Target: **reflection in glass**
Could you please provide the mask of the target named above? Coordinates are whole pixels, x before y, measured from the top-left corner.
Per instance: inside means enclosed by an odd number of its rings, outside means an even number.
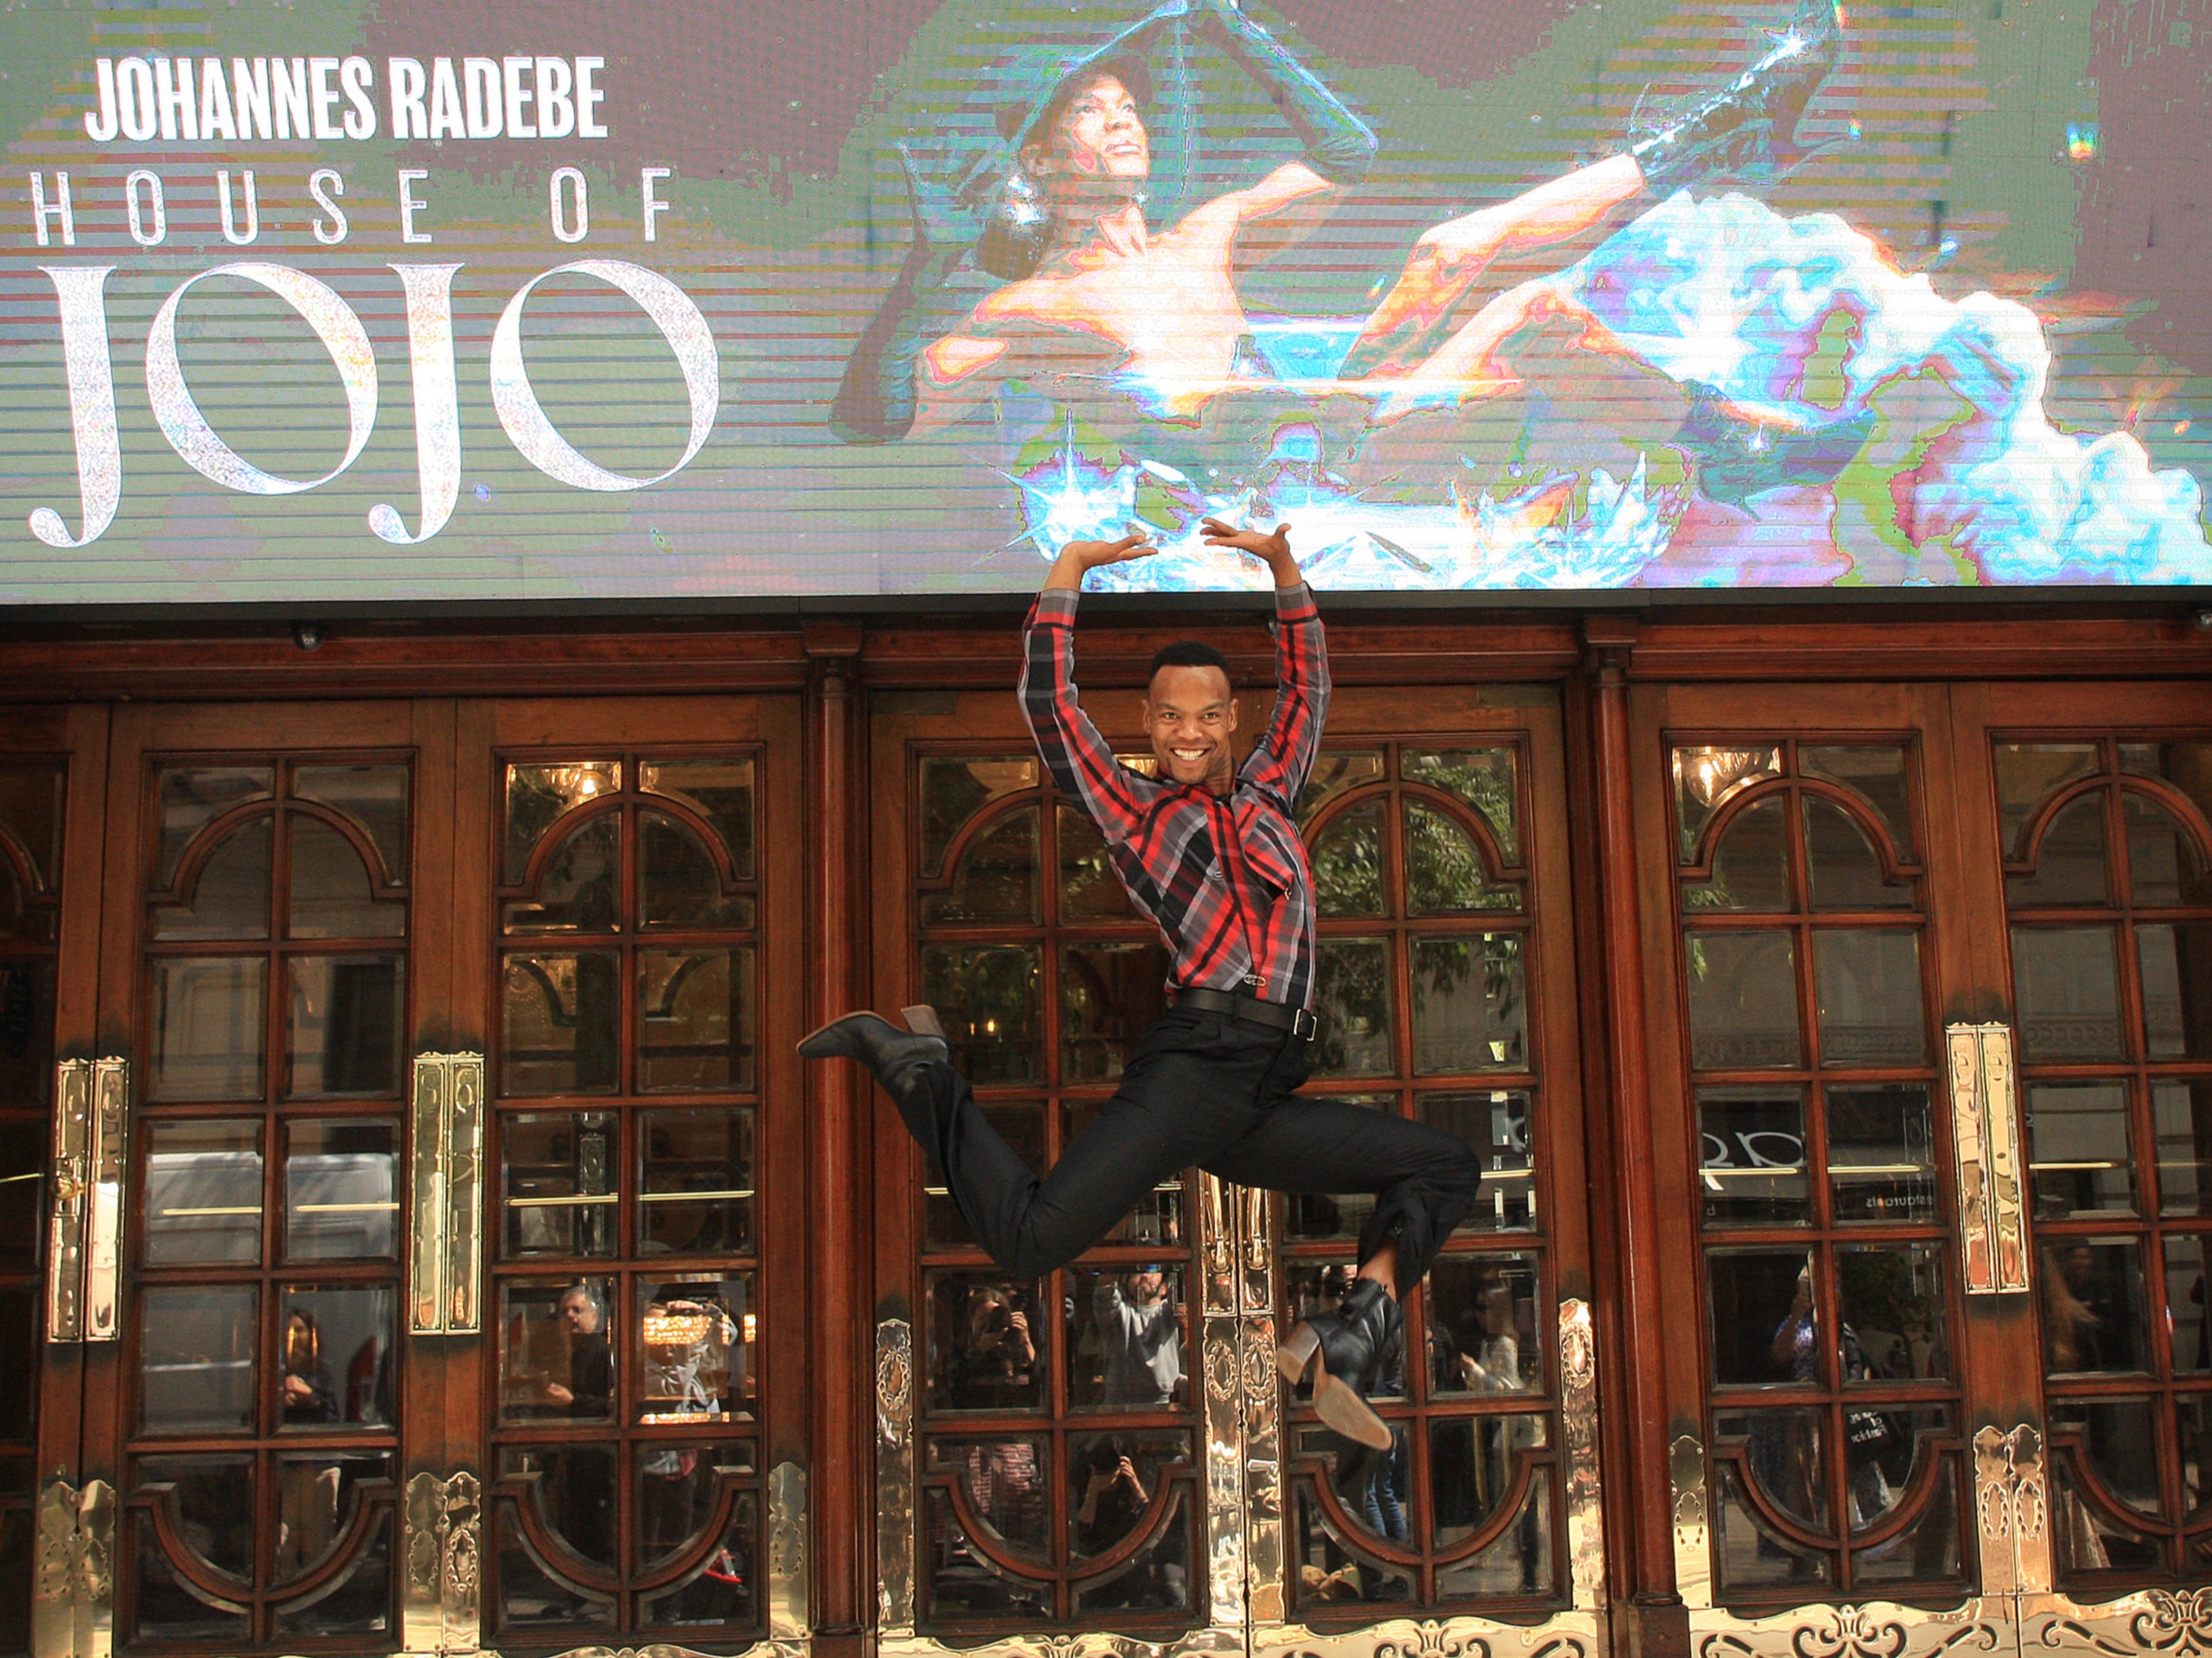
[[[602,811],[568,832],[544,865],[532,896],[509,901],[502,908],[502,925],[508,932],[606,932],[617,929],[621,914],[620,816],[612,811]]]
[[[35,1267],[41,1248],[45,1203],[44,1183],[49,1168],[44,1124],[30,1121],[0,1119],[0,1266]]]
[[[279,1583],[308,1573],[350,1531],[358,1506],[370,1499],[364,1484],[390,1479],[390,1458],[380,1455],[332,1455],[327,1452],[281,1453],[274,1461],[279,1501],[276,1566]],[[372,1526],[360,1550],[343,1570],[329,1592],[277,1611],[275,1630],[282,1635],[368,1636],[385,1631],[389,1623],[392,1520],[389,1512]]]
[[[1056,823],[1060,921],[1066,925],[1091,921],[1124,921],[1139,919],[1129,902],[1099,832],[1081,812],[1063,804],[1056,807]]]
[[[219,1571],[250,1582],[254,1575],[255,1478],[253,1459],[241,1454],[140,1458],[133,1467],[136,1490],[169,1488],[164,1497],[196,1556]],[[158,1540],[151,1510],[136,1508],[127,1517],[137,1547],[131,1619],[138,1637],[148,1639],[247,1642],[252,1638],[247,1613],[210,1606],[172,1564]]]
[[[255,1424],[256,1374],[254,1365],[258,1290],[252,1285],[149,1286],[140,1291],[141,1427],[149,1432],[219,1434],[251,1431]]]
[[[1523,1449],[1541,1449],[1548,1444],[1548,1418],[1533,1413],[1434,1419],[1429,1424],[1434,1503],[1429,1527],[1431,1546],[1442,1550],[1462,1540],[1486,1524],[1516,1491]],[[1507,1594],[1533,1592],[1549,1577],[1544,1563],[1548,1552],[1548,1515],[1524,1505],[1516,1541],[1518,1570],[1496,1591]]]
[[[2051,1375],[2144,1372],[2150,1369],[2144,1302],[2145,1271],[2140,1247],[2132,1240],[2066,1238],[2045,1242],[2040,1266],[2046,1370]]]
[[[1510,932],[1446,938],[1413,939],[1411,968],[1415,1074],[1434,1074],[1527,1067],[1527,1002],[1522,933]]]
[[[701,1567],[675,1588],[646,1597],[641,1603],[641,1623],[740,1629],[758,1620],[752,1563],[758,1559],[755,1495],[748,1491],[738,1496],[719,1547],[708,1553]],[[685,1549],[711,1520],[718,1500],[720,1470],[702,1448],[696,1451],[670,1448],[647,1452],[641,1465],[640,1493],[642,1558],[647,1564]]]
[[[951,1064],[976,1085],[1042,1082],[1044,1074],[1039,953],[1034,946],[932,946],[922,950],[922,999],[937,1009],[950,1045]]]
[[[1404,780],[1427,785],[1455,795],[1482,814],[1507,865],[1519,863],[1517,819],[1516,750],[1510,745],[1480,749],[1407,750],[1401,752],[1401,767]]]
[[[641,1092],[748,1090],[753,1086],[753,951],[748,947],[641,950],[637,961],[640,1000],[636,1089]]]
[[[2212,1215],[2212,1079],[2154,1079],[2150,1088],[2161,1213],[2169,1216]]]
[[[1510,1254],[1447,1255],[1436,1261],[1430,1279],[1428,1357],[1431,1391],[1437,1395],[1538,1394],[1544,1392],[1542,1336],[1536,1313],[1540,1303],[1536,1256],[1518,1253]]]
[[[1834,1218],[1838,1222],[1934,1222],[1938,1218],[1934,1117],[1926,1084],[1834,1085],[1826,1090],[1827,1156]]]
[[[1437,1578],[1438,1597],[1556,1594],[1552,1468],[1534,1468],[1517,1518],[1492,1543],[1467,1558],[1440,1569]],[[1497,1434],[1525,1434],[1540,1430],[1543,1418],[1481,1418],[1482,1424],[1500,1423]],[[1453,1535],[1464,1536],[1468,1531],[1449,1527],[1439,1515],[1435,1537],[1440,1546]]]
[[[306,1119],[286,1126],[284,1257],[289,1261],[387,1260],[396,1257],[398,1206],[395,1187],[398,1156],[398,1125],[389,1120]]]
[[[395,1379],[392,1371],[393,1292],[388,1286],[290,1285],[280,1289],[278,1412],[284,1429],[315,1430],[339,1424],[384,1424],[396,1421]]]
[[[2183,1512],[2197,1515],[2212,1498],[2212,1394],[2200,1392],[2174,1395],[2177,1440],[2181,1450]]]
[[[1281,1277],[1285,1310],[1285,1328],[1319,1313],[1328,1313],[1340,1305],[1354,1282],[1355,1266],[1348,1254],[1343,1260],[1333,1261],[1307,1257],[1286,1261]],[[1406,1355],[1394,1343],[1370,1392],[1370,1397],[1401,1397],[1406,1393]],[[1301,1405],[1310,1401],[1310,1379],[1296,1383],[1295,1397]]]
[[[638,1131],[642,1175],[637,1200],[640,1253],[746,1253],[751,1248],[754,1198],[754,1113],[748,1108],[725,1110],[668,1111],[640,1114]]]
[[[1061,1057],[1063,1084],[1118,1080],[1133,1043],[1165,1005],[1164,986],[1170,967],[1164,950],[1157,942],[1131,942],[1063,944],[1060,949]]]
[[[538,1421],[611,1421],[616,1376],[607,1326],[614,1303],[614,1279],[596,1275],[563,1282],[502,1282],[500,1286],[500,1378],[501,1421],[509,1423]]]
[[[0,1042],[0,1106],[46,1108],[53,1083],[53,1043],[57,963],[51,956],[0,961],[0,1017],[5,1017],[11,1037]]]
[[[615,1450],[605,1445],[573,1442],[560,1446],[501,1448],[500,1470],[506,1478],[526,1482],[520,1499],[550,1534],[555,1546],[547,1552],[558,1562],[563,1547],[605,1571],[617,1569],[616,1515],[617,1466]],[[564,1580],[543,1576],[523,1547],[511,1510],[502,1503],[495,1511],[502,1515],[501,1571],[502,1598],[514,1621],[598,1625],[612,1622],[612,1605]]]
[[[1343,793],[1382,780],[1385,774],[1385,756],[1380,750],[1349,750],[1326,749],[1317,758],[1297,806],[1301,827],[1307,826],[1325,805]]]
[[[1735,817],[1714,851],[1711,879],[1683,883],[1683,907],[1692,910],[1782,912],[1791,908],[1791,885],[1785,830],[1786,798],[1778,795],[1756,802]]]
[[[1827,1552],[1802,1546],[1765,1521],[1762,1510],[1775,1512],[1816,1533],[1830,1529],[1823,1413],[1811,1409],[1765,1409],[1716,1413],[1718,1496],[1712,1544],[1717,1587],[1730,1591],[1763,1587],[1826,1585],[1833,1580],[1834,1563]]]
[[[1852,1246],[1836,1250],[1837,1292],[1842,1323],[1841,1374],[1846,1387],[1905,1380],[1922,1381],[1948,1377],[1951,1365],[1943,1246],[1930,1242]]]
[[[2163,1552],[2153,1540],[2115,1523],[2099,1503],[2081,1493],[2084,1485],[2100,1490],[2123,1507],[2152,1517],[2162,1512],[2154,1400],[2139,1396],[2117,1399],[2054,1398],[2046,1402],[2056,1493],[2053,1531],[2060,1546],[2062,1564],[2079,1572],[2156,1569]]]
[[[250,801],[269,798],[273,793],[273,770],[266,766],[215,767],[191,766],[162,769],[158,786],[161,839],[155,887],[168,887],[185,850],[203,828],[227,812]]]
[[[1962,1576],[1959,1555],[1959,1468],[1946,1457],[1925,1506],[1899,1533],[1881,1543],[1853,1550],[1851,1558],[1854,1584],[1959,1583]],[[1886,1519],[1904,1495],[1913,1474],[1912,1455],[1919,1435],[1938,1431],[1948,1412],[1936,1407],[1880,1412],[1903,1431],[1882,1436],[1883,1442],[1899,1442],[1902,1449],[1874,1456],[1848,1450],[1852,1463],[1854,1529],[1863,1531]],[[1926,1448],[1921,1455],[1938,1455]]]
[[[638,814],[640,912],[645,927],[750,928],[755,921],[754,899],[747,893],[725,893],[721,872],[708,847],[692,828],[665,813],[647,810]]]
[[[750,1409],[753,1398],[757,1328],[749,1272],[638,1284],[637,1351],[641,1388],[636,1420],[647,1425],[734,1420]]]
[[[0,823],[28,857],[36,881],[50,888],[57,884],[59,873],[65,770],[59,762],[16,762],[0,766]]]
[[[1804,826],[1812,908],[1817,910],[1851,910],[1911,908],[1915,901],[1914,883],[1909,878],[1887,879],[1878,852],[1860,825],[1835,804],[1808,793],[1803,797]]]
[[[364,765],[301,766],[293,769],[291,794],[327,806],[345,815],[362,829],[382,863],[386,878],[394,884],[404,885],[408,878],[409,771],[405,764],[369,764]]]
[[[261,939],[269,937],[273,819],[264,814],[232,830],[204,858],[182,903],[153,906],[151,935],[161,941]]]
[[[2198,907],[2212,904],[2212,872],[2209,874],[2194,838],[2172,812],[2130,791],[2122,794],[2129,853],[2132,903],[2142,908],[2187,906]]]
[[[1018,806],[976,839],[969,842],[953,871],[946,890],[921,896],[921,919],[923,926],[1033,924],[1040,919],[1041,868],[1039,808],[1034,802]]]
[[[2022,1057],[2028,1061],[2104,1060],[2124,1058],[2114,931],[2110,927],[2013,927],[2011,934],[2014,995]]]
[[[1317,914],[1323,917],[1376,917],[1388,914],[1384,858],[1385,799],[1375,798],[1355,804],[1338,814],[1315,836],[1310,849]]]
[[[2178,1376],[2212,1375],[2212,1323],[2208,1321],[2205,1239],[2197,1235],[2169,1234],[2164,1238],[2166,1310],[2172,1372]]]
[[[259,1100],[263,1097],[266,959],[255,957],[240,958],[210,957],[157,960],[151,963],[154,1054],[149,1078],[149,1097],[160,1100]]]
[[[978,1102],[988,1121],[1032,1172],[1042,1176],[1046,1155],[1044,1108],[1040,1102],[1024,1101]],[[925,1175],[926,1240],[933,1247],[973,1247],[973,1236],[952,1200],[932,1157]]]
[[[2033,872],[2007,876],[2007,902],[2015,908],[2100,906],[2108,902],[2104,790],[2099,788],[2070,803],[2048,820],[2035,851]]]
[[[1041,1623],[1051,1616],[1052,1586],[996,1570],[988,1547],[957,1518],[950,1490],[934,1483],[926,1491],[927,1600],[931,1618]],[[932,1469],[949,1471],[978,1521],[1019,1554],[1041,1560],[1048,1548],[1047,1459],[1040,1442],[1026,1438],[931,1442]]]
[[[0,1284],[0,1340],[7,1344],[0,1350],[21,1355],[33,1352],[43,1334],[41,1298],[33,1283]],[[19,1441],[31,1438],[38,1377],[35,1365],[20,1362],[0,1368],[0,1436]]]
[[[185,1120],[150,1122],[144,1175],[141,1258],[149,1266],[260,1261],[263,1204],[262,1125],[250,1121]]]
[[[1188,1602],[1191,1546],[1187,1510],[1188,1485],[1176,1489],[1175,1472],[1192,1466],[1188,1441],[1180,1435],[1109,1431],[1069,1437],[1068,1540],[1071,1556],[1081,1561],[1109,1553],[1140,1527],[1166,1484],[1172,1511],[1127,1569],[1092,1581],[1082,1592],[1082,1605],[1087,1608],[1183,1609]]]
[[[1041,1409],[1046,1403],[1047,1368],[1044,1350],[1051,1320],[1037,1315],[1046,1303],[1041,1280],[1011,1278],[992,1271],[977,1270],[931,1273],[927,1287],[931,1340],[928,1402],[930,1410]]]
[[[748,881],[754,876],[755,768],[751,758],[718,756],[678,760],[643,760],[639,764],[639,787],[647,793],[661,795],[688,806],[703,820],[721,841],[737,880]]]
[[[1824,1382],[1811,1258],[1804,1249],[1708,1249],[1705,1260],[1715,1381],[1721,1386]]]
[[[1325,1609],[1349,1603],[1406,1603],[1415,1598],[1412,1571],[1352,1552],[1314,1493],[1300,1482],[1294,1538],[1297,1605]],[[1387,1538],[1404,1527],[1405,1509],[1385,1507],[1387,1503],[1398,1503],[1405,1485],[1393,1484],[1407,1459],[1401,1449],[1389,1459],[1377,1458],[1364,1464],[1366,1476],[1354,1491],[1340,1480],[1336,1482],[1340,1498],[1372,1534]],[[1305,1455],[1340,1455],[1345,1442],[1325,1431],[1301,1434],[1300,1450]],[[1375,1498],[1373,1523],[1368,1524],[1367,1504],[1371,1494]]]
[[[1068,1395],[1070,1405],[1152,1409],[1189,1403],[1184,1362],[1187,1314],[1181,1272],[1165,1261],[1095,1270],[1069,1269],[1066,1282],[1066,1336],[1069,1357]]]
[[[512,952],[503,959],[501,1092],[509,1096],[612,1091],[617,1087],[619,1060],[620,955],[611,950],[554,954]]]
[[[1803,1089],[1751,1085],[1698,1089],[1701,1154],[1700,1181],[1705,1222],[1711,1225],[1802,1224],[1811,1220],[1810,1194],[1807,1180]]]
[[[927,880],[941,873],[946,852],[962,828],[983,807],[1017,791],[1036,787],[1041,777],[1040,762],[1034,755],[969,759],[928,756],[921,760],[921,875]]]
[[[2153,1060],[2204,1059],[2212,1056],[2212,923],[2138,924],[2136,932],[2147,1054]]]
[[[1993,763],[1999,799],[2003,842],[2008,859],[2025,856],[2019,835],[2036,807],[2063,786],[2100,770],[2099,748],[2094,742],[2051,743],[1999,743],[1993,744]]]
[[[1692,858],[1705,827],[1716,811],[1743,789],[1766,779],[1782,774],[1782,750],[1778,747],[1734,749],[1709,745],[1686,745],[1674,748],[1672,757],[1680,857],[1686,863]]]
[[[1423,1093],[1415,1096],[1416,1120],[1466,1141],[1480,1158],[1481,1182],[1474,1210],[1462,1225],[1462,1230],[1527,1230],[1538,1224],[1536,1183],[1530,1134],[1531,1092],[1524,1090],[1487,1090]]]
[[[1692,1064],[1700,1070],[1790,1067],[1802,1064],[1792,934],[1781,930],[1690,933],[1686,939]]]
[[[377,901],[373,892],[371,872],[354,844],[331,825],[303,812],[290,817],[291,847],[289,935],[295,938],[358,938],[400,937],[406,931],[407,907],[404,901]]]
[[[548,829],[568,811],[604,795],[621,791],[623,768],[618,761],[583,761],[555,765],[509,765],[507,769],[507,826],[501,884],[511,887],[520,884],[532,853]]]
[[[1410,800],[1405,804],[1403,822],[1407,864],[1407,912],[1418,915],[1462,914],[1488,910],[1514,911],[1521,906],[1517,884],[1490,883],[1487,868],[1471,835],[1449,816]]]
[[[403,961],[396,956],[363,957],[294,956],[289,958],[289,1096],[397,1096],[405,1005]]]
[[[609,1113],[549,1114],[503,1114],[499,1119],[506,1254],[511,1257],[539,1254],[601,1256],[615,1254],[614,1217],[618,1199],[613,1188],[617,1120]]]
[[[1926,1062],[1927,1048],[1917,932],[1897,930],[1820,930],[1813,934],[1818,1025],[1822,1066],[1911,1066]]]
[[[1319,1034],[1310,1048],[1313,1074],[1317,1077],[1389,1075],[1395,1069],[1389,965],[1391,947],[1386,939],[1323,938],[1317,945],[1314,1008],[1319,1020]]]
[[[1901,859],[1911,862],[1915,843],[1911,829],[1906,750],[1902,744],[1839,745],[1803,744],[1797,751],[1798,767],[1804,776],[1846,787],[1873,808]]]
[[[2136,1210],[2127,1089],[2118,1082],[2032,1082],[2025,1087],[2028,1154],[2038,1219],[2051,1219],[2100,1212],[2135,1213]]]

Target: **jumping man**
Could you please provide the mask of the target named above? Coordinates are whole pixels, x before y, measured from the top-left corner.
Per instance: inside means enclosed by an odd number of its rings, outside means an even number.
[[[870,1068],[943,1170],[949,1192],[978,1242],[1007,1272],[1029,1277],[1059,1268],[1093,1245],[1164,1178],[1194,1164],[1226,1181],[1290,1193],[1378,1194],[1359,1244],[1358,1278],[1339,1306],[1302,1321],[1278,1351],[1279,1365],[1292,1382],[1313,1371],[1314,1400],[1324,1423],[1356,1442],[1382,1450],[1391,1435],[1365,1400],[1401,1322],[1399,1299],[1419,1283],[1437,1248],[1473,1207],[1480,1163],[1467,1144],[1426,1126],[1337,1100],[1300,1096],[1314,1032],[1315,895],[1294,810],[1319,748],[1329,689],[1322,624],[1289,545],[1287,529],[1236,531],[1208,519],[1209,543],[1244,551],[1269,568],[1276,585],[1278,694],[1267,732],[1239,767],[1232,751],[1240,713],[1221,652],[1197,641],[1170,644],[1157,654],[1141,712],[1158,775],[1128,769],[1079,707],[1073,671],[1073,623],[1086,572],[1149,553],[1144,536],[1067,544],[1058,556],[1025,626],[1021,700],[1059,793],[1091,818],[1133,903],[1158,924],[1171,957],[1170,1005],[1138,1040],[1115,1094],[1041,1179],[999,1135],[953,1066],[933,1011],[908,1008],[907,1031],[870,1012],[850,1013],[811,1035],[799,1048],[807,1058],[852,1057]]]

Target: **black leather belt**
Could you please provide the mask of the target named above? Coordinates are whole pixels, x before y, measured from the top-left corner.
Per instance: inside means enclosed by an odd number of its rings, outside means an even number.
[[[1312,1011],[1255,998],[1201,987],[1179,989],[1173,993],[1176,1007],[1223,1015],[1237,1020],[1286,1030],[1309,1042],[1314,1040],[1318,1029],[1316,1017]]]

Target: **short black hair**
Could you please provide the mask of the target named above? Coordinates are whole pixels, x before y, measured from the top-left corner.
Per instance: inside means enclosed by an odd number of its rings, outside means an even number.
[[[1153,657],[1146,681],[1148,688],[1162,669],[1172,666],[1196,667],[1210,666],[1219,670],[1233,687],[1233,680],[1227,659],[1217,647],[1200,641],[1186,639],[1170,643],[1160,648]]]

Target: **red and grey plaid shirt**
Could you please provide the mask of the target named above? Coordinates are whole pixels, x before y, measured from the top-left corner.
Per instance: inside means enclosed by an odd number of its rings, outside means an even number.
[[[1277,590],[1278,696],[1268,731],[1240,768],[1231,794],[1146,776],[1124,766],[1079,706],[1073,671],[1073,634],[1079,593],[1061,588],[1042,592],[1024,629],[1024,666],[1018,692],[1043,759],[1062,795],[1082,808],[1103,835],[1116,871],[1134,903],[1158,922],[1172,957],[1172,987],[1214,989],[1304,1008],[1313,995],[1315,914],[1311,872],[1293,811],[1318,750],[1330,688],[1322,629],[1310,588]]]

